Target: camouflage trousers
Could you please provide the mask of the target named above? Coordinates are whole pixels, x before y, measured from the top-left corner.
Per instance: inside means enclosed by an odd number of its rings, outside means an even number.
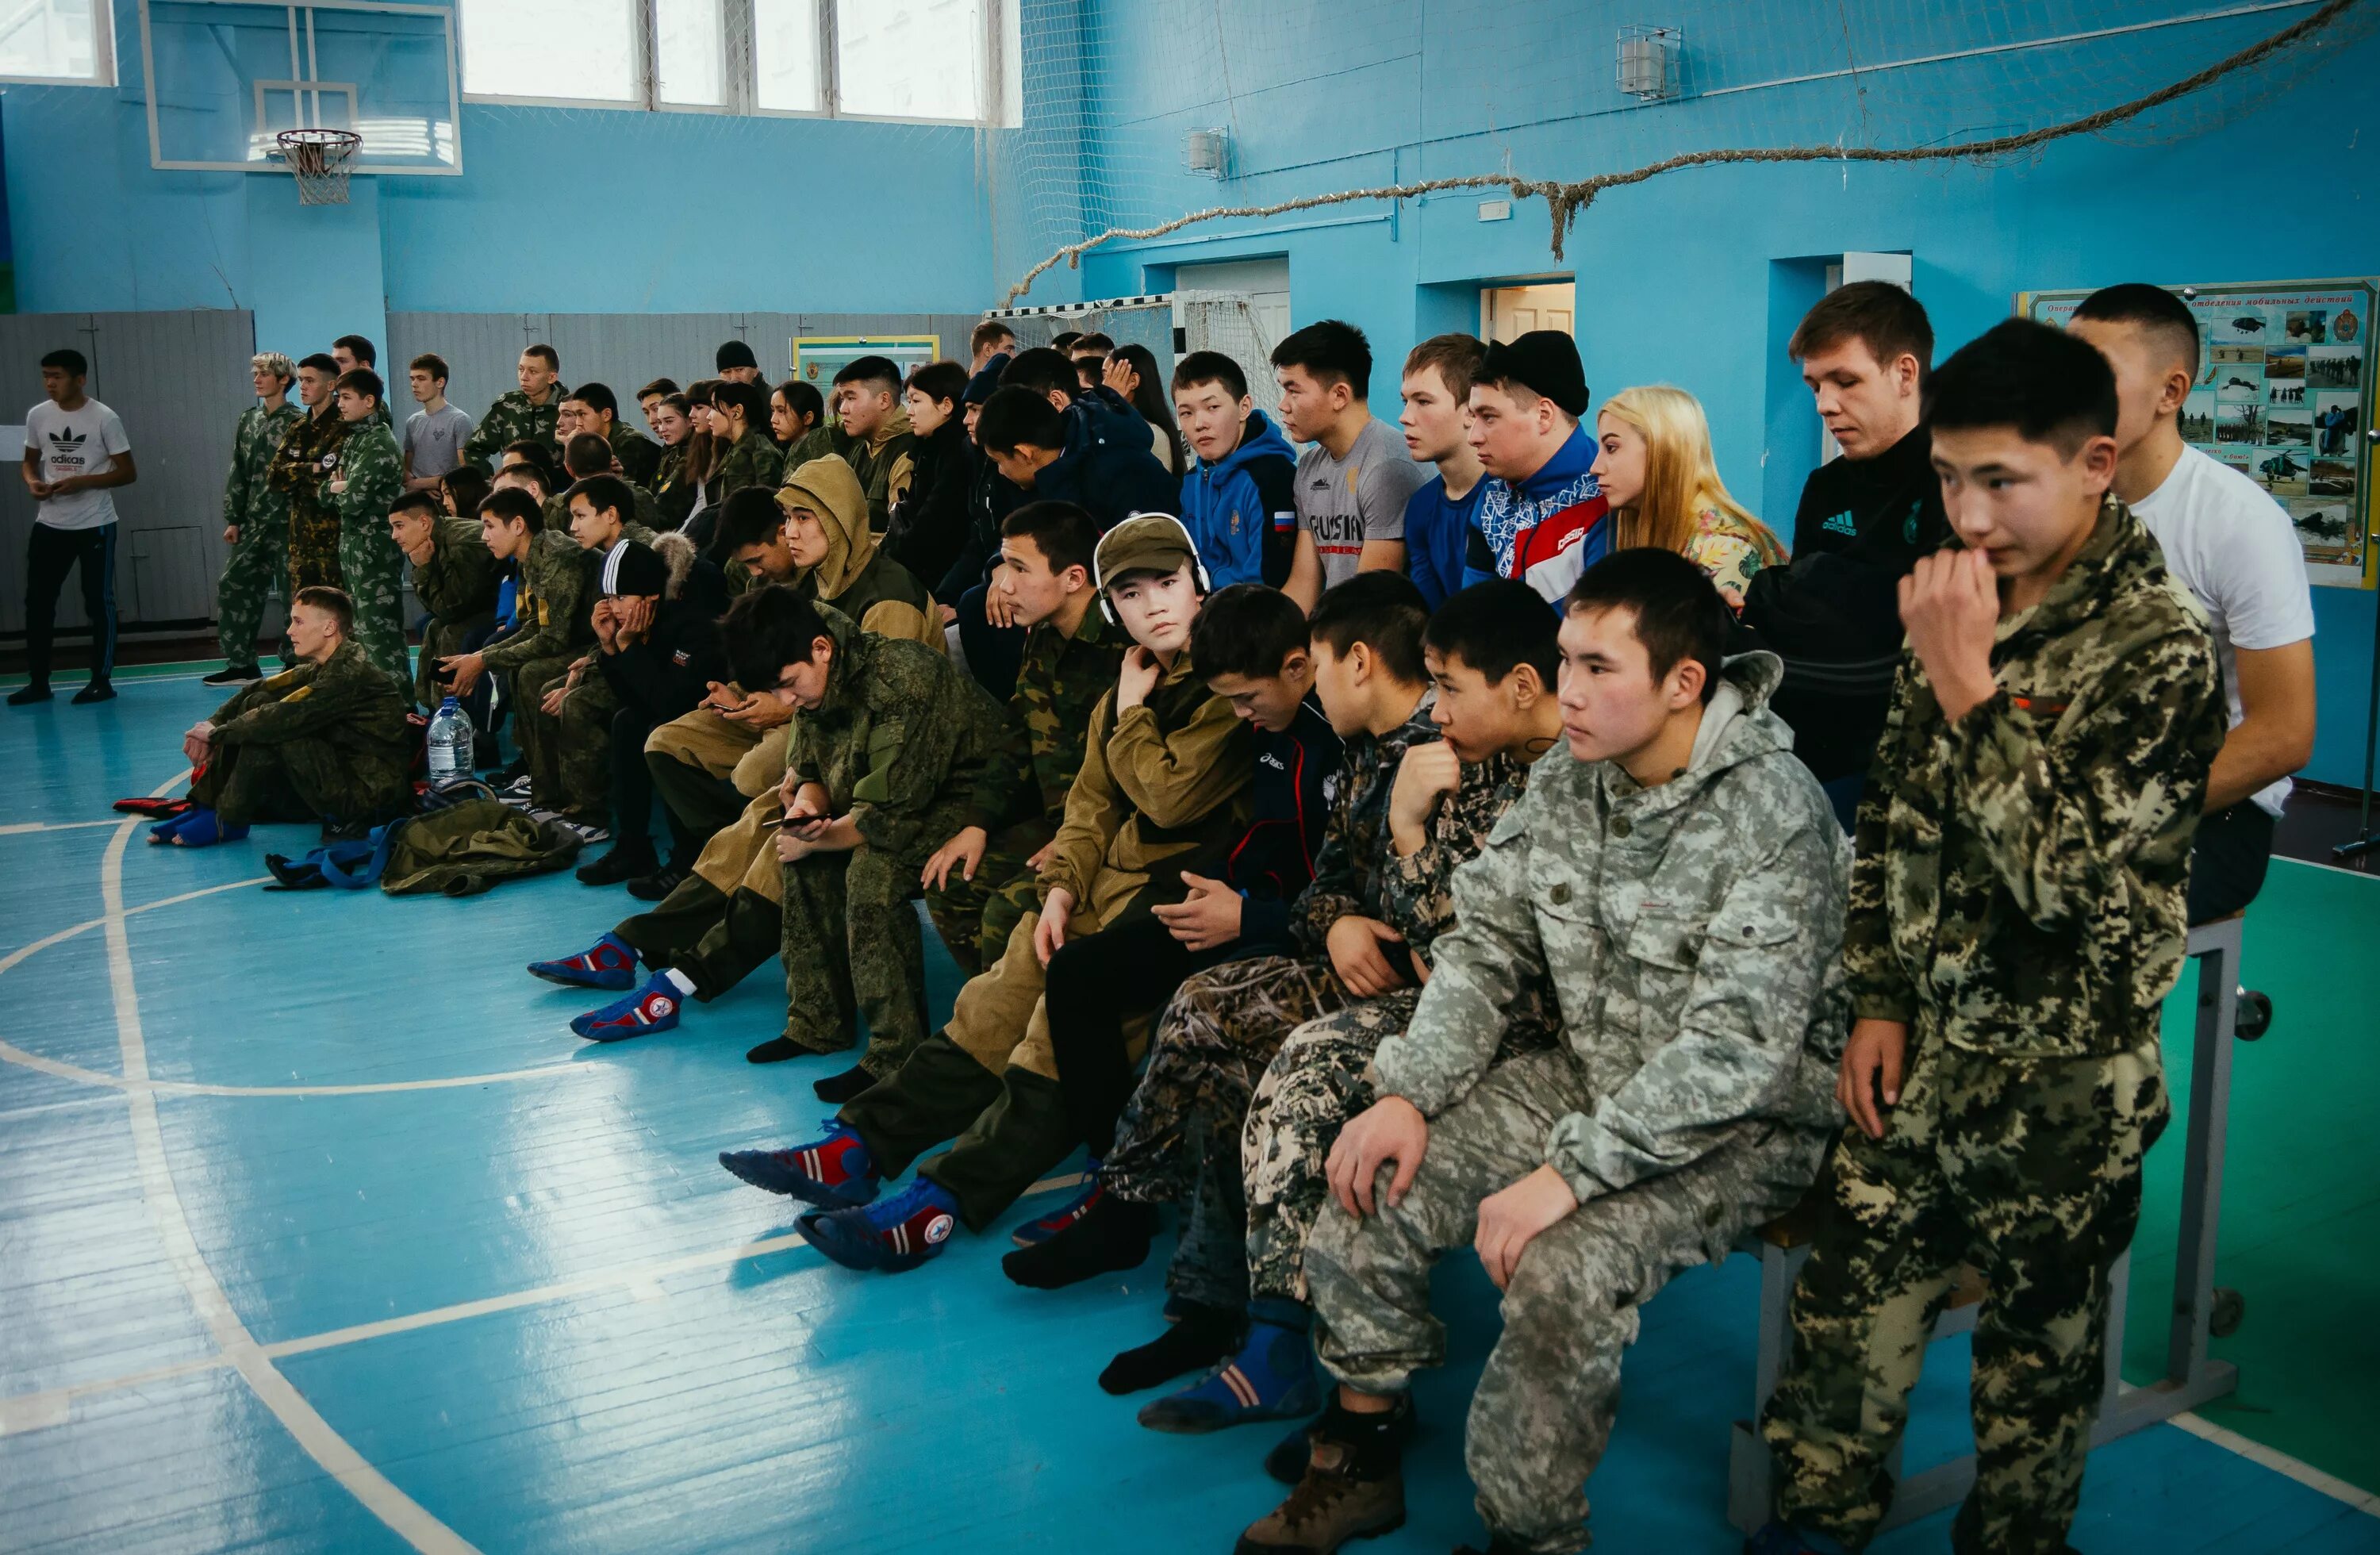
[[[867,1022],[870,1039],[861,1065],[879,1079],[892,1074],[925,1038],[926,993],[922,926],[912,902],[923,861],[890,856],[864,844],[849,851],[820,853],[783,865],[782,956],[787,989],[786,1039],[809,1052],[839,1051],[856,1045],[858,1019]]]
[[[1148,1203],[1173,1200],[1184,1204],[1186,1220],[1167,1279],[1168,1289],[1184,1299],[1226,1310],[1239,1309],[1247,1298],[1245,1205],[1239,1138],[1258,1080],[1293,1029],[1345,1006],[1351,998],[1325,961],[1282,956],[1257,956],[1212,966],[1184,980],[1160,1024],[1146,1072],[1122,1114],[1113,1148],[1102,1161],[1101,1185],[1122,1199]]]
[[[425,627],[413,686],[414,701],[434,712],[447,692],[433,679],[439,660],[463,653],[465,640],[474,632],[492,626],[492,613],[485,613],[476,617],[452,623],[432,615]]]
[[[1833,1215],[1819,1231],[1792,1297],[1793,1353],[1762,1424],[1780,1472],[1779,1514],[1861,1549],[1876,1531],[1889,1501],[1886,1462],[1899,1440],[1929,1333],[1962,1262],[1979,1270],[1986,1289],[1973,1338],[1973,1404],[1977,1482],[1951,1528],[1951,1548],[1964,1555],[2031,1555],[2065,1549],[2105,1379],[2104,1340],[2111,1267],[2131,1243],[2141,1206],[2141,1161],[2170,1114],[2156,1047],[2104,1058],[2012,1061],[1932,1041],[1920,1045],[1882,1141],[1846,1128],[1834,1158]]]
[[[346,587],[341,557],[341,532],[337,515],[309,501],[292,500],[285,542],[288,569],[288,597],[293,599],[298,590],[311,586]]]
[[[1292,1032],[1257,1085],[1242,1133],[1241,1152],[1246,1196],[1245,1255],[1251,1295],[1307,1302],[1303,1254],[1317,1218],[1330,1197],[1326,1173],[1327,1158],[1343,1125],[1377,1099],[1366,1072],[1381,1040],[1404,1029],[1418,1002],[1418,989],[1400,989],[1300,1026]]]
[[[1603,1452],[1616,1415],[1622,1353],[1639,1332],[1639,1309],[1678,1271],[1722,1257],[1741,1234],[1788,1209],[1804,1193],[1826,1143],[1822,1134],[1745,1121],[1705,1136],[1706,1153],[1682,1168],[1589,1199],[1527,1245],[1502,1298],[1503,1330],[1488,1358],[1467,1417],[1465,1453],[1479,1512],[1492,1532],[1523,1549],[1561,1553],[1587,1547],[1585,1482]],[[1426,1156],[1401,1204],[1388,1205],[1384,1167],[1372,1216],[1356,1219],[1331,1203],[1324,1208],[1305,1254],[1320,1360],[1342,1383],[1378,1396],[1405,1391],[1415,1371],[1444,1359],[1444,1328],[1430,1311],[1430,1270],[1443,1253],[1473,1245],[1480,1202],[1540,1168],[1556,1122],[1594,1103],[1584,1072],[1567,1049],[1526,1052],[1491,1069],[1465,1098],[1432,1120]]]
[[[953,869],[941,888],[928,888],[926,901],[936,929],[963,976],[970,978],[999,961],[1018,921],[1038,906],[1038,875],[1026,862],[1055,836],[1046,824],[1027,821],[991,837],[971,881]]]
[[[559,714],[552,717],[554,769],[558,785],[551,807],[574,820],[601,824],[611,813],[613,725],[622,703],[601,670],[591,665],[581,675],[579,685],[566,691]]]
[[[406,812],[411,807],[411,786],[403,767],[393,759],[366,760],[325,740],[299,737],[279,742],[218,746],[189,788],[192,802],[215,809],[225,824],[319,820],[374,823]]]
[[[565,678],[570,667],[583,654],[573,652],[528,661],[509,671],[505,688],[512,712],[511,730],[531,778],[533,801],[541,808],[559,809],[564,790],[560,768],[560,720],[542,711],[540,703],[546,691]]]
[[[219,580],[217,602],[219,639],[225,661],[232,666],[254,666],[258,660],[258,641],[267,601],[277,591],[285,592],[287,586],[287,526],[285,518],[270,515],[243,525],[231,548]]]
[[[409,693],[414,676],[403,621],[403,557],[382,519],[366,532],[343,527],[337,540],[338,567],[355,608],[355,638],[367,658],[392,676]]]

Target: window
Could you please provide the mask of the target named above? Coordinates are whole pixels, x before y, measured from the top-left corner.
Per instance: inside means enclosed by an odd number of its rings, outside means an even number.
[[[96,85],[114,85],[106,0],[19,0],[18,4],[0,8],[0,79]]]
[[[466,95],[473,98],[746,114],[827,115],[962,123],[1016,123],[1017,0],[457,0]],[[99,0],[0,0],[0,12],[9,4],[87,9]]]
[[[982,0],[835,0],[839,111],[848,115],[971,121],[984,117],[982,84],[987,41]]]
[[[465,91],[473,96],[631,103],[638,100],[631,4],[625,0],[464,0],[458,7]]]

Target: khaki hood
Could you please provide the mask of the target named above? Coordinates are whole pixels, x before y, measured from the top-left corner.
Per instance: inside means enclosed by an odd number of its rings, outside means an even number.
[[[787,476],[778,493],[779,504],[789,511],[797,504],[820,515],[829,538],[829,553],[810,571],[816,581],[816,597],[829,601],[844,594],[873,558],[878,539],[870,528],[866,494],[849,464],[837,456],[807,461]]]

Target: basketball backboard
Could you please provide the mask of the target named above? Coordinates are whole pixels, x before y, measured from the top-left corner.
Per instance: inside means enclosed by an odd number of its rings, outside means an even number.
[[[461,173],[457,54],[452,6],[382,0],[313,0],[310,4],[273,5],[247,0],[141,0],[140,14],[142,72],[153,168],[281,173],[275,135],[291,128],[352,129],[363,138],[352,173],[372,175],[451,176]]]

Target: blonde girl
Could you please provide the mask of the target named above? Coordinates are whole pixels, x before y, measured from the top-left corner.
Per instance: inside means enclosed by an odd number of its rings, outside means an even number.
[[[1731,497],[1717,471],[1706,413],[1694,395],[1667,384],[1626,388],[1607,400],[1598,416],[1596,432],[1599,453],[1592,469],[1611,509],[1612,547],[1654,546],[1681,553],[1702,568],[1734,608],[1741,608],[1743,590],[1757,570],[1786,559],[1785,550],[1773,532]]]

